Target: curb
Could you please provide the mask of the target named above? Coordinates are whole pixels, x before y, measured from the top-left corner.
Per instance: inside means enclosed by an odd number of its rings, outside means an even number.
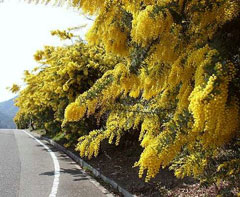
[[[80,168],[86,168],[98,178],[102,179],[105,183],[110,184],[113,188],[117,190],[125,196],[123,197],[135,197],[137,196],[130,193],[119,185],[113,180],[105,176],[82,159],[76,155],[59,144],[52,140],[46,137],[43,137],[37,134],[38,136],[49,143],[53,146],[66,154],[78,164],[82,167]],[[114,196],[111,194],[107,194],[107,197]],[[94,183],[97,186],[99,186],[99,183],[95,181],[97,183]],[[103,192],[106,194],[106,191]],[[105,187],[104,189],[106,190]],[[93,180],[91,181],[93,182]]]

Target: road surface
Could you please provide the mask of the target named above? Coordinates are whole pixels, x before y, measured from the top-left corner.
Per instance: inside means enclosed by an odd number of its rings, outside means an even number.
[[[79,166],[63,153],[58,151],[50,145],[40,140],[35,135],[35,139],[30,136],[29,132],[21,130],[0,130],[0,196],[3,197],[75,197],[99,197],[112,196],[107,191],[97,185],[82,172]]]

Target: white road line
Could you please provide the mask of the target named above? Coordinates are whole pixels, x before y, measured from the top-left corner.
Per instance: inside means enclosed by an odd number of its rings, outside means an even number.
[[[60,166],[57,158],[53,151],[46,145],[39,140],[34,137],[34,136],[23,130],[22,131],[24,132],[29,136],[35,140],[47,150],[51,156],[54,164],[54,179],[52,189],[50,194],[49,197],[56,197],[57,192],[59,183],[60,171]]]

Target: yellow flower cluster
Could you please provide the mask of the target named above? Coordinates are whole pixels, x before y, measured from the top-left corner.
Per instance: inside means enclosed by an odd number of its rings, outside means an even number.
[[[94,154],[95,158],[98,155],[100,146],[100,142],[105,138],[101,130],[94,130],[90,132],[88,136],[84,136],[79,138],[79,142],[82,142],[77,145],[76,150],[79,151],[81,156],[87,156],[90,160]]]
[[[115,53],[124,56],[128,55],[127,44],[127,38],[129,30],[127,27],[120,23],[115,19],[119,19],[121,18],[123,14],[118,1],[113,1],[111,7],[109,7],[109,11],[107,12],[101,12],[99,16],[96,19],[95,23],[87,34],[86,36],[89,43],[93,45],[103,43],[107,52]]]
[[[70,32],[65,31],[67,30],[62,31],[58,30],[53,30],[55,31],[51,31],[51,35],[56,36],[54,35],[58,36],[61,40],[71,39],[74,35]]]
[[[65,112],[65,116],[68,121],[78,121],[84,116],[86,111],[86,107],[82,105],[83,106],[79,106],[79,104],[78,104],[74,102],[74,103],[69,104],[66,109]]]
[[[15,93],[19,92],[20,88],[21,87],[16,84],[13,84],[11,88],[10,87],[10,91],[13,93]]]
[[[135,42],[140,44],[144,47],[152,41],[157,39],[160,36],[166,32],[169,32],[169,30],[173,22],[173,21],[172,17],[168,10],[163,14],[163,12],[161,12],[155,16],[153,13],[154,7],[153,5],[148,5],[144,10],[139,12],[134,18],[132,22],[132,27],[131,36]],[[155,25],[153,27],[152,23],[153,24]],[[166,16],[163,15],[165,14]]]

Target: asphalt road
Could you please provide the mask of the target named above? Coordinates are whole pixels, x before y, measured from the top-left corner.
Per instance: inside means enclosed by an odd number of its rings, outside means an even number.
[[[0,197],[49,197],[47,196],[56,197],[97,197],[112,196],[94,181],[87,176],[81,171],[80,167],[67,156],[65,154],[58,151],[50,145],[43,141],[38,141],[30,136],[22,130],[0,130]],[[46,146],[50,149],[46,150]],[[45,145],[44,147],[41,143]]]

